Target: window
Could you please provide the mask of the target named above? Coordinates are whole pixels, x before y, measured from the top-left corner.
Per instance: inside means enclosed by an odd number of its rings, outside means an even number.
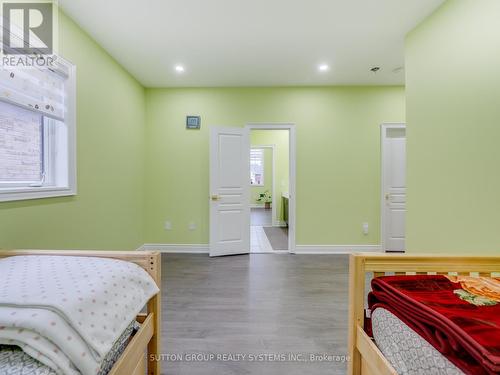
[[[6,201],[72,195],[76,194],[75,146],[75,71],[73,66],[59,58],[56,67],[49,69],[0,69],[0,201]]]
[[[252,148],[250,152],[250,177],[251,185],[258,186],[264,186],[264,149],[260,148]]]

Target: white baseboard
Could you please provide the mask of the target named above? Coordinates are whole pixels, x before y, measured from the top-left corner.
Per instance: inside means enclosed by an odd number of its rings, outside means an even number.
[[[272,226],[281,227],[287,227],[287,223],[285,221],[275,220],[274,220],[272,224]]]
[[[294,254],[348,254],[362,252],[382,252],[382,249],[380,245],[296,245]]]
[[[162,253],[200,253],[204,254],[209,253],[209,244],[144,244],[137,250],[144,251],[158,251]]]
[[[294,253],[297,254],[348,254],[360,252],[382,252],[382,249],[380,245],[296,245]],[[145,244],[136,250],[143,251],[158,251],[164,253],[184,253],[205,254],[209,253],[209,244]]]

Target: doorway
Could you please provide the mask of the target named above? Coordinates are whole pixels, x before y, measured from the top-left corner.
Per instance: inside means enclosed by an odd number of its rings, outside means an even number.
[[[250,226],[250,253],[284,253],[293,252],[294,246],[295,202],[292,203],[295,177],[294,148],[294,125],[258,124],[249,124],[247,127],[249,131],[250,149]]]
[[[250,192],[251,226],[271,226],[275,225],[276,212],[277,205],[272,203],[272,198],[275,194],[276,166],[276,160],[277,148],[276,144],[264,145],[257,145],[255,140],[258,135],[255,131],[250,131]],[[278,146],[280,151],[281,147]]]
[[[288,229],[285,223],[280,226],[281,219],[284,215],[283,211],[282,196],[283,192],[288,192],[289,188],[288,166],[289,162],[288,154],[288,130],[250,130],[250,208],[251,212],[250,221],[250,245],[251,253],[271,253],[275,251],[288,251]],[[260,145],[264,142],[270,144]]]
[[[250,240],[252,228],[251,223],[251,207],[263,210],[254,215],[254,223],[258,220],[264,220],[264,225],[259,225],[264,233],[260,238],[270,241],[265,252],[293,253],[295,249],[295,129],[294,124],[249,124],[244,128],[211,126],[210,131],[210,193],[209,197],[210,207],[209,254],[213,256],[232,255],[250,253],[252,249]],[[251,198],[252,173],[250,169],[251,148],[250,133],[255,130],[269,131],[280,130],[286,137],[287,152],[280,154],[276,145],[273,153],[275,161],[275,177],[270,177],[272,184],[266,189],[258,193],[257,197]],[[274,144],[262,140],[255,144],[254,150],[260,149],[264,151],[252,151],[255,158]],[[279,155],[285,155],[288,164],[285,168],[286,178],[280,177],[278,163]],[[263,172],[257,169],[253,171],[254,184],[264,185]],[[254,246],[255,252],[262,252]]]
[[[383,250],[390,252],[405,252],[405,230],[406,208],[406,128],[405,124],[383,124],[381,127],[381,159],[382,163],[381,174],[381,242]]]

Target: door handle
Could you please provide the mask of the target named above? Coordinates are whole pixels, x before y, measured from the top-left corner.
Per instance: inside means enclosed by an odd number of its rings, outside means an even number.
[[[220,200],[220,196],[218,195],[211,195],[211,200],[214,201],[218,201]]]
[[[387,193],[385,195],[385,199],[387,202],[390,198],[390,195],[391,194]]]

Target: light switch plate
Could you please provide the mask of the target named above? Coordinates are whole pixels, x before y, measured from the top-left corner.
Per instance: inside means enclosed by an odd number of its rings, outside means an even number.
[[[362,226],[363,232],[363,234],[366,235],[369,233],[369,224],[365,222],[365,224],[364,222]]]

